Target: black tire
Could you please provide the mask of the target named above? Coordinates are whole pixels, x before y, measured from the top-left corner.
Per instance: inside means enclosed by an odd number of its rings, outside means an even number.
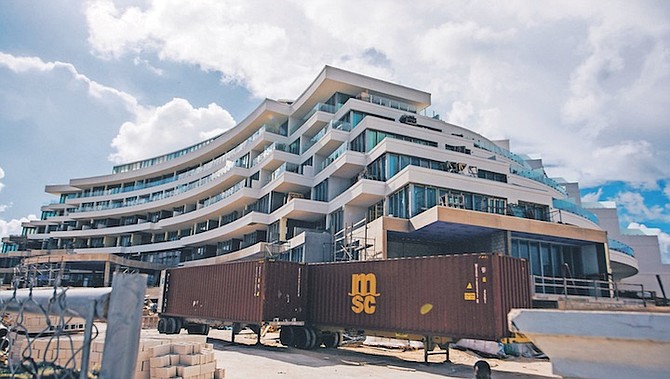
[[[309,336],[308,342],[305,348],[305,349],[309,350],[313,350],[314,349],[318,346],[320,345],[320,339],[316,332],[313,328],[309,327],[305,328]]]
[[[165,333],[168,334],[176,334],[178,329],[177,328],[177,320],[171,317],[166,319],[166,324]]]
[[[335,348],[339,346],[341,336],[339,332],[326,332],[321,335],[321,341],[326,348]]]
[[[309,341],[308,340],[310,336],[305,327],[296,327],[294,328],[293,328],[295,333],[294,334],[293,347],[295,347],[301,349],[305,349],[307,346]]]
[[[293,346],[295,338],[295,334],[294,329],[292,326],[282,326],[280,329],[280,342],[282,345],[289,346]]]
[[[175,318],[176,328],[176,329],[173,334],[178,334],[180,333],[183,326],[183,320],[180,318]]]
[[[166,319],[162,318],[160,318],[157,325],[157,329],[160,334],[165,334],[166,332]]]
[[[203,324],[201,328],[200,333],[202,335],[208,335],[208,334],[210,330],[210,326],[207,324]]]

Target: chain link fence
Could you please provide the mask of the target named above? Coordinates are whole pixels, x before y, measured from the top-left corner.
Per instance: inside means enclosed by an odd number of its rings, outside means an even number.
[[[47,379],[66,378],[132,378],[137,353],[146,285],[146,275],[128,274],[115,274],[111,288],[64,288],[56,286],[49,288],[31,288],[0,291],[0,378],[43,378]],[[95,321],[105,321],[106,334],[102,335]],[[104,344],[104,353],[91,352],[91,347]]]

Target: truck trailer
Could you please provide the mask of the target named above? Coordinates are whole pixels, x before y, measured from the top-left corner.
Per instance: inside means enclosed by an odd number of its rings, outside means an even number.
[[[233,334],[246,325],[256,332],[265,324],[280,326],[280,343],[308,350],[318,346],[337,347],[344,337],[370,335],[424,341],[428,352],[436,344],[444,344],[463,338],[498,341],[513,336],[507,324],[507,314],[513,308],[531,308],[530,276],[527,261],[499,254],[455,254],[449,255],[381,260],[305,264],[266,260],[172,269],[163,274],[160,304],[159,333],[177,333],[184,327],[189,333],[206,334],[210,326],[233,325]]]

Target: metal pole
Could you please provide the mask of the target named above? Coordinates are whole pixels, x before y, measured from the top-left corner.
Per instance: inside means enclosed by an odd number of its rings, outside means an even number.
[[[84,336],[84,342],[82,348],[82,355],[80,375],[80,379],[88,379],[88,369],[91,343],[92,339],[92,329],[94,321],[96,310],[96,299],[91,304],[90,309],[86,317],[85,331]]]
[[[139,345],[142,309],[146,290],[147,274],[119,274],[114,275],[112,282],[112,291],[110,299],[105,345],[102,362],[101,377],[108,379],[125,379],[133,377]]]

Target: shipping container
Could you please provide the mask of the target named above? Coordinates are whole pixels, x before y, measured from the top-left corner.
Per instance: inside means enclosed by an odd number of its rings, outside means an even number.
[[[260,260],[181,268],[166,270],[162,284],[161,315],[163,331],[172,334],[189,325],[221,325],[229,323],[256,325],[272,322],[279,323],[283,321],[304,321],[305,316],[306,284],[305,265],[291,262]],[[166,329],[165,321],[176,323]]]
[[[309,278],[308,323],[318,330],[336,329],[359,330],[369,334],[381,331],[412,335],[497,340],[510,336],[507,321],[507,314],[511,308],[530,308],[531,300],[527,261],[496,254],[460,254],[441,256],[394,259],[389,260],[315,264],[309,265]]]

